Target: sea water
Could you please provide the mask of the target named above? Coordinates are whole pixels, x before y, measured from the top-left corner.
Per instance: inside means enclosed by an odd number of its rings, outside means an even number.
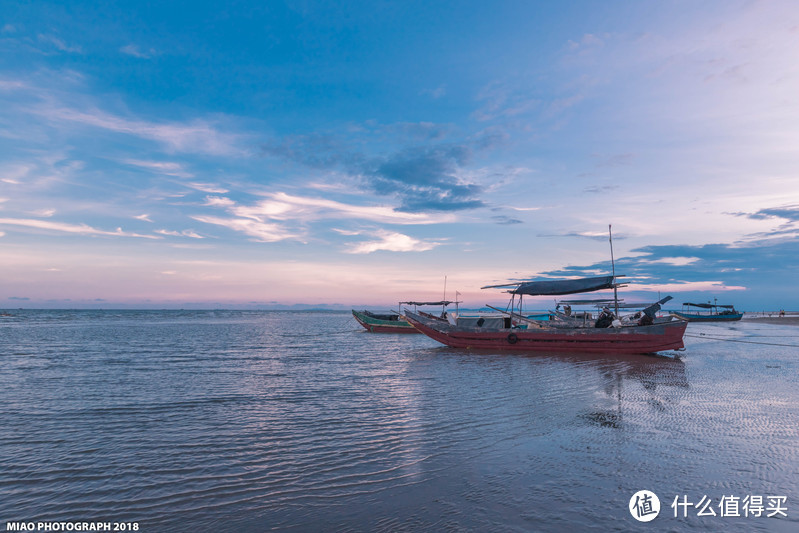
[[[720,325],[689,324],[682,360],[669,357],[481,352],[449,349],[422,335],[366,333],[348,313],[213,311],[18,311],[0,319],[0,531],[27,525],[74,528],[79,524],[112,524],[114,528],[147,532],[214,531],[602,531],[642,529],[630,508],[632,496],[641,489],[657,494],[662,508],[650,527],[678,531],[799,531],[799,328],[744,321]]]

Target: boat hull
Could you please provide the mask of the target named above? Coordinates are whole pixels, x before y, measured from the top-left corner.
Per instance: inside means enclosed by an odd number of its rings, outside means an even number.
[[[617,328],[586,328],[496,329],[469,328],[454,326],[448,323],[437,323],[413,313],[406,312],[405,319],[414,327],[424,334],[443,344],[455,348],[517,351],[546,352],[643,354],[684,348],[683,337],[687,324],[684,320],[646,326],[633,326]]]
[[[357,322],[369,332],[382,333],[406,333],[415,334],[420,332],[404,320],[383,320],[372,317],[352,309],[352,313]]]
[[[737,321],[741,320],[743,313],[710,315],[706,314],[705,315],[699,314],[676,312],[672,312],[671,315],[682,320],[690,322],[722,322]]]

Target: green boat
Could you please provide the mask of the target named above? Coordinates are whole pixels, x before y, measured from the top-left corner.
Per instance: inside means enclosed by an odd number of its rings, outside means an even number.
[[[382,333],[419,333],[419,331],[412,326],[405,320],[399,312],[376,313],[367,310],[357,311],[353,309],[352,313],[355,319],[369,332]],[[415,311],[429,318],[442,321],[447,321],[446,307],[451,304],[461,302],[444,300],[435,302],[417,302],[413,301],[403,302],[399,302],[400,309],[403,305],[413,305]],[[422,312],[415,309],[419,306],[442,306],[442,311],[440,316]]]
[[[741,320],[743,313],[736,311],[733,305],[722,305],[714,303],[683,303],[683,310],[677,312],[675,311],[671,312],[672,316],[691,322],[719,322],[736,321]],[[707,312],[691,312],[690,307],[707,310]]]
[[[368,332],[385,333],[420,333],[406,321],[400,318],[400,315],[395,313],[390,314],[386,313],[376,313],[365,310],[361,311],[351,310],[354,317]]]

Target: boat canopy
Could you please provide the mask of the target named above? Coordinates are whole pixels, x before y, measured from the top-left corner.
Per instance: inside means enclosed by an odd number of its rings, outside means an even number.
[[[681,305],[687,306],[691,306],[705,309],[720,308],[730,309],[734,309],[734,305],[723,305],[719,304],[719,305],[707,303],[684,303]]]
[[[445,301],[427,302],[417,302],[411,301],[399,302],[400,305],[407,304],[405,305],[424,306],[430,306],[445,305],[443,306],[449,305],[453,303],[459,303],[461,302],[449,301],[443,300]]]
[[[516,287],[507,292],[514,294],[537,296],[542,295],[563,295],[590,292],[613,288],[615,284],[614,281],[614,276],[605,276],[575,279],[521,282],[508,284],[482,287],[484,288]]]
[[[612,298],[606,298],[604,299],[588,299],[566,300],[560,300],[558,303],[561,305],[605,305],[616,301]],[[620,302],[619,307],[623,307],[621,303],[624,301],[620,299],[619,302]]]

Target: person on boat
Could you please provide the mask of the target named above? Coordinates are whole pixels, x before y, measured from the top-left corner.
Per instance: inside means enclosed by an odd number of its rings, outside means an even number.
[[[571,316],[571,314],[572,310],[570,305],[567,304],[563,306],[564,314],[567,316]]]
[[[654,323],[654,317],[646,313],[642,313],[640,318],[637,323],[642,326],[651,325]]]
[[[613,323],[615,316],[608,307],[604,307],[597,320],[595,324],[595,328],[605,328],[610,327]]]

